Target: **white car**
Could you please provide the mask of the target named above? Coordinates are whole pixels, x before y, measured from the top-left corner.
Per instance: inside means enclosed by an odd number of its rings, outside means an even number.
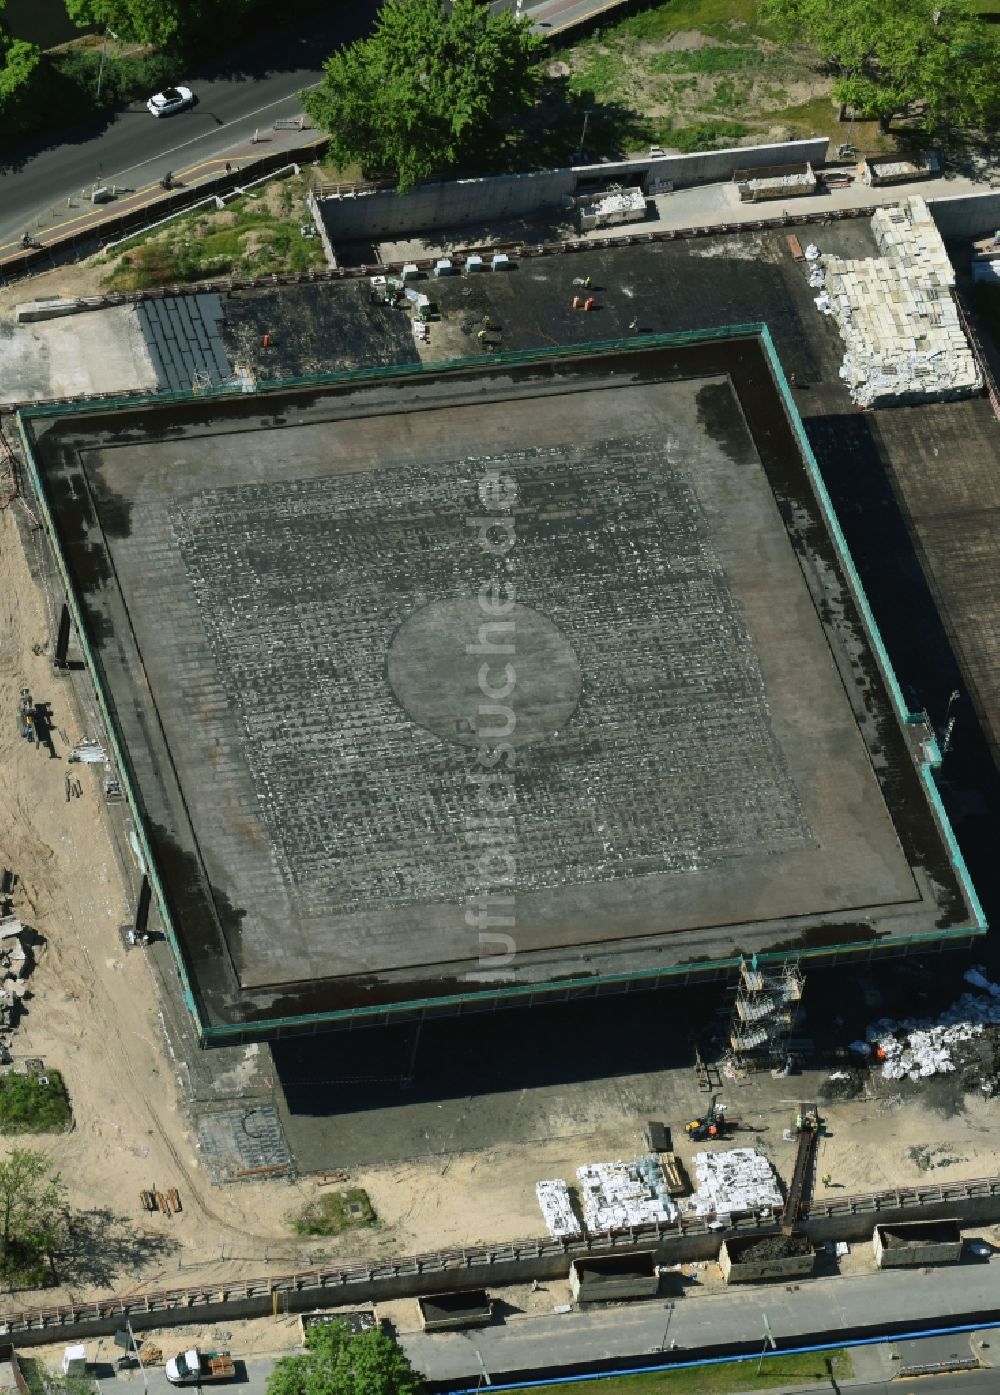
[[[156,117],[171,115],[193,105],[195,99],[191,90],[182,86],[166,88],[162,93],[155,94],[147,102],[147,110]]]

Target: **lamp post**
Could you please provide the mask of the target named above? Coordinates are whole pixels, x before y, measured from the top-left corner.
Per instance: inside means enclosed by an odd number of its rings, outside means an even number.
[[[148,1393],[149,1387],[148,1376],[144,1365],[139,1347],[136,1341],[130,1320],[126,1317],[126,1327],[131,1343],[131,1348],[130,1355],[134,1355],[138,1362],[143,1381],[144,1391]]]
[[[769,1349],[773,1351],[776,1349],[776,1342],[771,1331],[766,1313],[762,1313],[763,1327],[763,1343],[756,1374],[759,1377],[761,1371],[763,1360]]]
[[[99,101],[100,96],[107,49],[107,39],[109,35],[117,41],[118,37],[113,31],[110,31],[106,23],[102,44],[101,60],[99,70],[97,85],[97,98]]]
[[[665,1327],[659,1348],[661,1354],[666,1348],[667,1338],[674,1311],[674,1302],[672,1301],[667,1304],[667,1315]]]

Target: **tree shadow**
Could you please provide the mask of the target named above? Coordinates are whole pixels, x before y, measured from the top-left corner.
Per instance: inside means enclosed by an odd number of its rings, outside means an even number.
[[[493,173],[539,169],[617,159],[655,142],[655,127],[649,119],[622,103],[600,101],[591,90],[571,90],[568,77],[548,78],[537,105],[508,126],[504,139],[474,152],[476,165],[484,172]],[[484,161],[493,167],[485,170]]]
[[[172,1235],[138,1230],[134,1219],[114,1211],[107,1206],[69,1213],[59,1246],[52,1255],[59,1283],[64,1285],[83,1284],[110,1287],[125,1274],[133,1276],[149,1263],[170,1256],[180,1247]]]

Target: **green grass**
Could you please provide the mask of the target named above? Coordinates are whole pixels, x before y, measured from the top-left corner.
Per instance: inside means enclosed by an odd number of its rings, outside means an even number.
[[[26,1384],[29,1395],[93,1395],[93,1381],[87,1376],[64,1376],[59,1372],[49,1368],[40,1359],[24,1356],[19,1350],[17,1356],[18,1363]]]
[[[0,1078],[0,1134],[63,1132],[72,1122],[72,1115],[64,1083],[59,1071],[48,1071],[44,1085],[33,1075],[8,1074]]]
[[[686,153],[713,149],[721,143],[731,143],[747,135],[750,129],[741,122],[706,120],[683,126],[675,126],[669,120],[653,124],[655,143],[665,147],[669,146]]]
[[[767,26],[757,20],[757,0],[671,0],[630,16],[563,51],[570,70],[567,89],[576,103],[592,107],[592,127],[600,126],[602,106],[609,113],[608,137],[613,129],[637,138],[615,151],[602,150],[588,132],[588,152],[592,158],[638,148],[648,140],[686,152],[708,149],[752,135],[767,139],[769,128],[778,122],[791,125],[796,135],[834,134],[834,112],[826,97],[787,110],[771,110],[787,98],[782,87],[789,82],[830,85],[816,75],[807,52],[775,44]],[[665,46],[680,31],[693,31],[717,42],[676,49]]]
[[[802,104],[782,107],[765,112],[769,121],[789,127],[795,137],[827,135],[839,141],[846,140],[846,127],[841,125],[837,118],[837,111],[829,97],[823,96]]]
[[[675,73],[724,74],[749,71],[759,73],[767,58],[758,47],[728,45],[716,47],[706,47],[683,51],[669,51],[653,55],[648,63],[651,71],[659,73]]]
[[[230,201],[222,211],[201,209],[176,219],[165,227],[130,240],[122,250],[100,260],[112,266],[103,283],[110,289],[129,290],[186,283],[227,275],[253,276],[275,272],[300,273],[325,263],[319,238],[302,238],[299,225],[313,222],[304,202],[307,175],[269,186],[276,194],[281,207],[277,213],[265,202],[265,185],[256,198],[246,197]]]
[[[627,41],[645,43],[662,40],[679,31],[696,30],[721,38],[730,35],[735,39],[739,37],[741,25],[754,25],[756,18],[756,0],[669,0],[669,3],[654,5],[626,19],[604,31],[607,37],[618,36]]]
[[[305,1208],[293,1225],[299,1235],[321,1236],[333,1236],[349,1229],[375,1225],[376,1217],[367,1194],[363,1189],[353,1188],[346,1191],[327,1193]]]
[[[828,1352],[799,1355],[769,1355],[765,1359],[758,1377],[756,1360],[605,1379],[599,1382],[578,1382],[560,1386],[558,1395],[700,1395],[734,1395],[738,1392],[759,1390],[814,1381],[823,1383],[830,1389],[828,1361],[832,1363],[832,1374],[841,1381],[854,1374],[850,1356],[843,1348]]]
[[[577,93],[588,92],[599,102],[620,101],[635,79],[634,64],[625,52],[617,48],[605,50],[594,45],[586,45],[581,49],[579,66],[574,69],[570,79],[570,90]]]

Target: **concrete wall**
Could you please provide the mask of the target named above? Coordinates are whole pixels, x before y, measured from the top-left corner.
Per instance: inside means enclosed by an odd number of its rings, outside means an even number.
[[[632,1254],[574,1260],[570,1267],[569,1283],[572,1294],[580,1303],[610,1301],[654,1296],[659,1290],[659,1277],[656,1258],[652,1252],[645,1251]]]
[[[559,207],[563,199],[611,182],[641,184],[650,194],[663,184],[678,186],[729,180],[735,171],[785,163],[823,163],[827,149],[826,138],[683,155],[640,158],[626,161],[488,178],[444,182],[422,185],[402,197],[391,190],[360,191],[318,200],[325,230],[332,242],[408,235],[471,224],[489,224]]]
[[[476,1289],[465,1292],[419,1296],[417,1302],[420,1319],[424,1330],[431,1332],[459,1329],[489,1324],[492,1316],[492,1303],[485,1290]]]
[[[927,1264],[959,1262],[962,1253],[963,1241],[957,1221],[949,1219],[937,1221],[927,1220],[876,1225],[873,1236],[873,1250],[879,1268],[902,1267],[921,1267]]]
[[[1000,191],[990,191],[985,193],[954,197],[928,199],[928,207],[943,238],[975,238],[992,234],[1000,225]]]
[[[761,1262],[734,1262],[724,1241],[720,1254],[720,1266],[727,1283],[754,1282],[777,1278],[809,1276],[813,1273],[815,1265],[815,1253],[798,1254]]]
[[[659,1265],[718,1258],[722,1239],[776,1232],[743,1223],[722,1234],[690,1222],[682,1232],[673,1227],[587,1241],[523,1241],[472,1250],[357,1264],[306,1274],[267,1276],[209,1289],[184,1289],[47,1308],[38,1305],[19,1313],[7,1294],[0,1334],[20,1347],[114,1333],[128,1316],[135,1330],[228,1321],[271,1314],[275,1302],[280,1313],[298,1313],[420,1295],[520,1284],[536,1279],[567,1278],[571,1260],[649,1251]],[[806,1208],[802,1230],[814,1244],[824,1240],[871,1240],[875,1225],[915,1219],[956,1219],[967,1227],[1000,1220],[1000,1177],[942,1186],[912,1188],[874,1196],[848,1197]]]

